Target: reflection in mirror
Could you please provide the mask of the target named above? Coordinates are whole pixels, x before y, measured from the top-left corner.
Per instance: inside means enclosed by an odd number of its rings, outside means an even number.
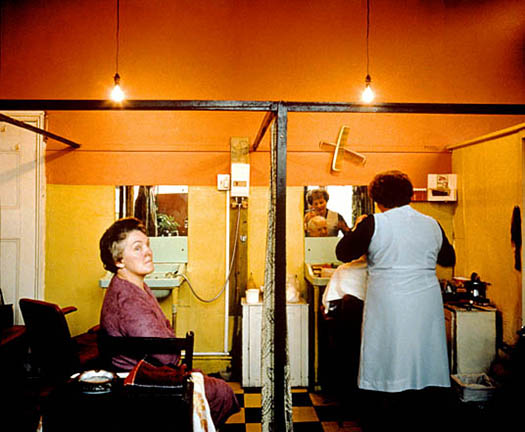
[[[354,225],[354,221],[362,214],[369,214],[373,213],[373,201],[368,197],[367,186],[326,186],[312,185],[304,187],[304,228],[306,237],[342,236],[347,231]]]
[[[188,224],[188,186],[152,186],[142,185],[140,186],[116,186],[116,195],[115,210],[117,219],[124,217],[133,216],[141,220],[144,224],[146,228],[148,236],[152,237],[163,236],[187,236]]]

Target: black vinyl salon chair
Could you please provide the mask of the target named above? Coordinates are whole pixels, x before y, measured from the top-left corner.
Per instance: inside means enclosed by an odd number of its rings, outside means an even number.
[[[184,353],[183,360],[189,373],[193,364],[194,332],[188,332],[185,338],[111,337],[101,329],[98,332],[98,343],[103,369],[116,373],[119,377],[113,382],[111,392],[96,394],[84,394],[73,385],[66,386],[52,395],[43,416],[43,425],[46,432],[62,431],[74,426],[75,431],[121,432],[167,430],[181,432],[193,432],[193,383],[188,374],[184,374],[176,384],[165,385],[161,382],[147,383],[143,381],[130,383],[124,379],[121,371],[116,370],[111,363],[111,357],[121,354],[141,360],[152,354]],[[159,366],[164,374],[166,366]],[[140,375],[136,368],[134,376]]]
[[[13,304],[4,305],[3,303],[0,307],[0,379],[4,388],[6,383],[17,382],[23,378],[25,373],[24,366],[26,359],[28,350],[27,341],[26,330],[25,326],[13,324]]]
[[[101,328],[98,333],[98,341],[101,360],[105,368],[111,370],[115,370],[111,363],[112,358],[117,355],[124,355],[141,360],[149,354],[175,354],[182,355],[182,363],[184,363],[189,372],[193,366],[194,337],[194,333],[190,330],[184,338],[175,337],[171,338],[145,337],[116,337],[107,335]]]
[[[93,331],[84,333],[72,338],[65,315],[77,310],[74,306],[62,308],[53,303],[32,299],[24,298],[19,300],[20,307],[25,324],[30,352],[30,359],[32,367],[37,371],[37,375],[45,382],[51,384],[65,381],[75,372],[99,367],[99,355],[97,339],[97,333]]]
[[[192,432],[193,428],[193,385],[189,373],[193,368],[194,335],[192,331],[187,332],[185,337],[162,338],[154,337],[117,337],[109,336],[101,328],[98,341],[101,359],[106,369],[118,372],[111,363],[112,357],[116,355],[125,355],[139,360],[148,359],[148,355],[155,354],[179,354],[188,374],[176,385],[164,383],[160,381],[154,384],[143,384],[124,386],[121,396],[124,407],[126,421],[124,427],[120,422],[118,426],[126,430],[172,430]],[[144,412],[157,413],[145,417]]]

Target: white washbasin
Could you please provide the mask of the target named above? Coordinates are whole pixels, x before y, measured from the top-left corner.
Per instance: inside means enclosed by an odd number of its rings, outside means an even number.
[[[186,263],[160,263],[155,265],[155,271],[146,277],[145,280],[146,284],[152,289],[156,297],[161,298],[169,295],[172,289],[181,285],[185,281],[180,275],[185,273],[186,269]],[[103,288],[107,288],[113,275],[111,272],[107,272],[105,276],[99,280],[99,286]]]
[[[330,280],[331,274],[327,271],[325,276],[323,273],[319,274],[318,272],[314,271],[314,267],[326,266],[330,266],[329,270],[335,271],[335,267],[340,263],[331,263],[321,264],[305,263],[305,278],[313,285],[322,286],[326,286]]]

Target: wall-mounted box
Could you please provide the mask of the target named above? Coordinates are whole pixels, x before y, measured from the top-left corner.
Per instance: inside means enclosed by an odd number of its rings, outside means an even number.
[[[427,185],[427,201],[457,201],[457,174],[428,174]]]

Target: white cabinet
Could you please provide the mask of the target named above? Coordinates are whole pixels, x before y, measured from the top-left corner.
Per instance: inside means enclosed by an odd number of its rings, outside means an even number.
[[[262,333],[261,329],[262,303],[247,304],[243,298],[242,306],[242,387],[262,387],[261,374],[261,343]],[[290,378],[291,386],[308,386],[308,303],[288,303],[286,308],[290,365]]]
[[[478,373],[487,372],[496,354],[496,309],[492,307],[474,307],[470,310],[458,306],[450,305],[445,305],[445,317],[450,360],[450,367],[451,373],[458,374]]]

